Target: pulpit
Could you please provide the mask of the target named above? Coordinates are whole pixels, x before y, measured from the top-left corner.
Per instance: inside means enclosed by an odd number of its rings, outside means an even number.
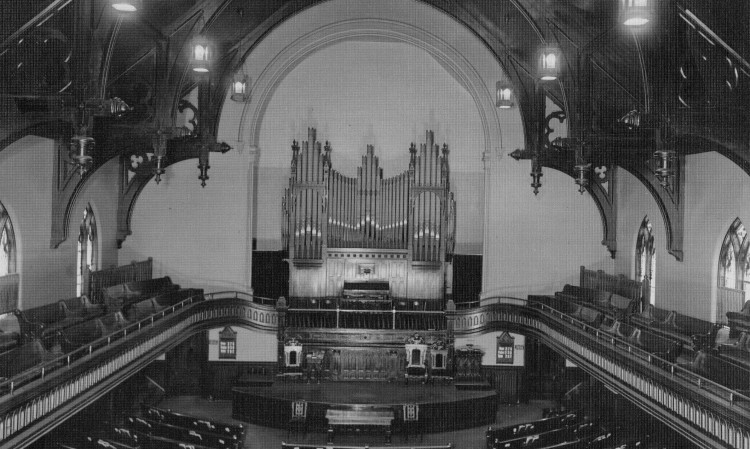
[[[443,340],[436,340],[430,347],[429,351],[430,357],[429,376],[432,381],[439,379],[449,381],[453,378],[450,375],[449,367],[448,363],[449,359],[449,351],[447,346]]]

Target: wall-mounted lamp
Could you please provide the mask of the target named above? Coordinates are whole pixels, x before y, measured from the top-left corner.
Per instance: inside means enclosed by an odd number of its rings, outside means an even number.
[[[543,81],[550,81],[555,80],[559,77],[561,62],[561,53],[559,49],[555,47],[544,47],[539,51],[537,61],[538,59],[538,78]]]
[[[113,8],[118,11],[121,12],[131,13],[140,10],[142,6],[142,0],[111,0],[110,3]]]
[[[496,84],[496,107],[502,109],[508,109],[514,106],[513,98],[513,93],[512,86],[506,82],[502,81],[498,81]]]
[[[658,165],[654,172],[662,187],[667,188],[670,186],[670,180],[675,174],[674,161],[676,157],[676,154],[674,150],[664,149],[666,150],[658,150],[654,152],[654,156],[656,159]]]
[[[80,176],[83,176],[90,168],[93,162],[93,152],[95,144],[95,141],[93,137],[87,135],[85,129],[81,129],[80,132],[72,137],[70,143],[69,158],[71,159],[71,163],[78,168]]]
[[[620,0],[620,22],[629,27],[637,27],[645,25],[650,21],[652,16],[651,3],[655,3],[648,0]]]
[[[578,164],[574,166],[574,170],[576,174],[575,182],[579,187],[579,193],[583,194],[589,185],[589,176],[591,169],[592,165],[590,162],[585,164]]]
[[[161,180],[161,175],[165,173],[164,162],[166,156],[168,135],[160,129],[159,129],[153,139],[153,144],[154,154],[156,159],[154,169],[155,180],[158,185]]]
[[[213,56],[211,47],[206,39],[202,37],[199,37],[193,42],[191,50],[191,63],[193,71],[200,73],[207,73],[209,72],[211,60]]]
[[[246,74],[239,72],[234,75],[231,90],[231,100],[238,102],[245,102],[249,101],[250,97],[250,91],[249,78]]]
[[[206,144],[202,144],[199,149],[199,162],[198,167],[200,171],[199,180],[201,180],[201,186],[204,187],[206,186],[206,181],[210,178],[207,174],[209,167],[209,160],[210,146]]]
[[[539,161],[537,157],[532,157],[532,171],[530,174],[532,178],[531,186],[535,195],[537,195],[541,186],[542,186],[541,181],[541,177],[543,176],[541,163]]]

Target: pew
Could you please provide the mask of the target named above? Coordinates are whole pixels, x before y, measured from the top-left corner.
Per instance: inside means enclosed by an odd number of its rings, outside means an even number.
[[[15,309],[14,313],[18,320],[21,332],[24,338],[46,338],[54,335],[59,331],[77,324],[85,320],[80,317],[68,317],[58,301],[49,304],[24,310]]]
[[[683,344],[680,340],[675,340],[651,333],[648,330],[636,328],[631,335],[626,341],[645,350],[651,354],[670,362],[674,362],[681,354],[683,350]]]
[[[164,438],[171,440],[217,448],[238,449],[242,447],[242,441],[217,434],[203,431],[166,424],[145,418],[133,417],[126,417],[125,423],[128,427],[134,431]]]
[[[744,303],[744,304],[741,310],[737,312],[727,312],[726,314],[729,326],[733,337],[743,332],[750,332],[750,299]]]
[[[66,318],[75,318],[90,319],[105,315],[105,308],[103,304],[93,304],[86,295],[58,301]]]
[[[27,342],[7,352],[0,354],[0,379],[9,379],[22,373],[40,364],[51,361],[63,355],[60,347],[55,347],[48,351],[39,339],[35,339]],[[26,374],[31,378],[41,375],[37,371]]]
[[[718,332],[721,326],[708,321],[695,318],[674,311],[670,311],[658,308],[652,305],[647,305],[641,313],[631,316],[631,321],[635,324],[648,329],[653,332],[675,340],[681,340],[685,345],[700,348],[708,348],[713,347]]]
[[[741,332],[739,339],[732,343],[722,344],[717,346],[718,353],[723,357],[730,359],[740,364],[750,367],[750,334],[747,332]]]
[[[535,421],[498,428],[490,427],[486,432],[486,445],[487,449],[492,449],[494,445],[502,441],[561,428],[577,423],[581,420],[580,414],[574,411],[569,413],[553,416]]]
[[[105,288],[102,291],[105,304],[108,312],[115,312],[132,303],[137,302],[143,299],[171,291],[179,290],[180,286],[173,283],[169,277],[166,276],[161,278],[124,283]]]
[[[160,295],[127,305],[123,309],[123,313],[128,321],[137,321],[159,312],[192,296],[198,296],[202,297],[203,293],[203,289],[183,289],[181,290],[171,291]]]
[[[0,315],[0,353],[6,352],[19,346],[22,340],[21,335],[21,329],[16,315],[12,313],[7,313]]]
[[[142,413],[144,417],[162,423],[217,434],[242,441],[245,435],[245,429],[242,425],[223,423],[215,421],[188,416],[176,412],[142,404]]]
[[[56,339],[61,346],[62,351],[65,353],[71,352],[81,347],[106,335],[106,330],[100,319],[95,319],[83,322],[75,326],[71,327],[59,332]]]
[[[579,440],[585,440],[587,445],[595,438],[608,433],[592,422],[583,422],[542,432],[538,432],[526,435],[510,438],[505,440],[493,441],[492,445],[490,449],[510,449],[523,448],[527,449],[551,447],[567,443],[579,442]],[[590,437],[594,437],[589,440],[586,440]]]
[[[139,441],[143,443],[142,447],[145,449],[216,449],[209,446],[181,441],[137,431],[132,432],[137,436]]]
[[[728,388],[745,392],[750,389],[750,370],[743,366],[713,354],[706,350],[698,350],[692,358],[686,358],[686,360],[678,361],[678,365],[698,375]],[[678,373],[694,382],[698,380],[683,373]]]

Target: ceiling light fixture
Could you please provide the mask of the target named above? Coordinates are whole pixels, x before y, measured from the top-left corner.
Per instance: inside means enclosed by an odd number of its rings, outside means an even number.
[[[496,84],[496,107],[502,109],[508,109],[514,106],[513,98],[513,90],[511,85],[506,82],[502,81],[498,81]]]
[[[560,71],[561,57],[559,49],[555,47],[544,47],[539,51],[538,58],[538,76],[541,81],[552,81],[557,79]]]
[[[212,51],[206,39],[202,37],[198,37],[193,43],[191,51],[191,62],[193,71],[200,73],[209,73],[210,64],[212,57]]]
[[[142,6],[141,0],[112,0],[111,5],[114,9],[120,12],[131,13],[138,11]]]
[[[625,26],[632,27],[639,27],[645,25],[650,22],[652,15],[650,0],[620,0],[620,7],[621,21]]]

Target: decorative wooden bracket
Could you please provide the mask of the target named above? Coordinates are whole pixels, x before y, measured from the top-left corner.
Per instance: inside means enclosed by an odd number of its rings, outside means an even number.
[[[620,158],[622,167],[638,178],[647,188],[655,200],[661,213],[667,235],[667,251],[679,261],[683,261],[684,212],[685,202],[684,198],[685,184],[685,157],[682,153],[675,157],[674,164],[674,175],[668,187],[662,186],[654,171],[656,164],[652,159],[642,162],[635,160],[630,161],[626,158]]]
[[[120,157],[120,191],[118,201],[117,224],[117,243],[119,248],[128,236],[132,233],[131,226],[132,214],[139,195],[154,175],[156,162],[153,151],[150,145],[143,145],[138,147],[132,147],[128,150],[123,152]],[[188,136],[169,140],[167,146],[167,155],[163,163],[163,168],[188,159],[198,158],[202,141],[199,137]],[[211,152],[225,153],[231,149],[225,142],[209,144]]]

